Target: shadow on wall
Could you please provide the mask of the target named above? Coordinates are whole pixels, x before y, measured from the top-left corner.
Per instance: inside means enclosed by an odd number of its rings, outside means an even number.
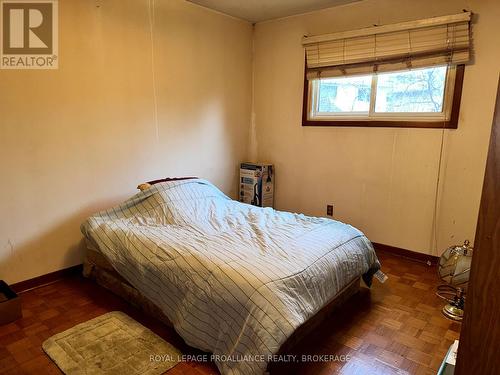
[[[81,264],[83,259],[85,244],[79,227],[88,217],[97,212],[115,205],[127,198],[104,201],[92,204],[71,216],[61,220],[59,224],[26,242],[18,244],[8,238],[0,257],[0,278],[12,284],[76,265]]]

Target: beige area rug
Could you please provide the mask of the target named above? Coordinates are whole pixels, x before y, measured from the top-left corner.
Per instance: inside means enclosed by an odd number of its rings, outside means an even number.
[[[114,311],[83,323],[51,337],[44,342],[42,346],[44,350],[63,372],[68,375],[109,374],[120,374],[133,375],[138,374],[159,375],[176,365],[181,354],[176,348],[122,312]],[[151,356],[161,356],[162,360],[156,361]]]

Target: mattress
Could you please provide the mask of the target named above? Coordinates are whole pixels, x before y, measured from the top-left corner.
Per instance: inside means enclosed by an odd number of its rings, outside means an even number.
[[[188,344],[214,354],[215,363],[223,374],[262,374],[269,360],[293,332],[336,296],[345,286],[361,275],[369,284],[371,275],[380,267],[370,241],[357,229],[337,221],[277,211],[270,208],[258,208],[231,200],[209,182],[198,179],[160,183],[140,193],[118,206],[90,217],[82,226],[82,231],[89,241],[95,245],[118,273],[165,314],[178,332]]]
[[[83,275],[88,278],[93,280],[105,288],[124,299],[150,316],[154,317],[169,326],[173,326],[168,318],[155,304],[145,297],[122,277],[117,273],[111,265],[101,253],[91,245],[87,247],[83,267]],[[347,285],[326,305],[311,318],[302,324],[281,346],[278,355],[286,355],[294,352],[297,345],[307,336],[312,333],[338,310],[346,300],[359,291],[360,283],[360,278],[357,278]]]
[[[100,285],[111,291],[147,314],[161,321],[167,325],[172,327],[172,324],[166,315],[162,311],[162,310],[135,288],[125,279],[119,274],[114,269],[104,256],[91,244],[87,243],[87,247],[83,265],[83,275],[95,281]]]

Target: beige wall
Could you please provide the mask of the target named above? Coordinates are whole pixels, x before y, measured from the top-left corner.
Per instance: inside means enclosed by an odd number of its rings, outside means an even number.
[[[252,25],[199,7],[181,0],[155,1],[153,39],[150,32],[148,0],[60,0],[60,69],[55,71],[0,71],[0,278],[12,283],[80,263],[82,254],[79,224],[91,213],[131,196],[140,181],[166,176],[196,175],[208,178],[229,194],[236,197],[237,163],[251,156],[275,162],[277,169],[277,208],[323,216],[326,203],[335,203],[335,216],[364,230],[372,240],[424,252],[432,252],[432,215],[440,140],[440,130],[308,128],[300,127],[302,91],[303,53],[300,41],[303,34],[317,34],[456,12],[469,5],[479,18],[474,28],[475,65],[467,66],[459,130],[446,132],[438,228],[440,249],[474,234],[500,58],[499,45],[491,35],[499,35],[500,6],[491,1],[420,1],[372,0],[257,25],[254,37],[254,88],[252,92]],[[256,102],[251,122],[251,94]]]
[[[458,130],[445,131],[443,165],[437,227],[439,252],[448,246],[474,237],[479,202],[499,71],[500,51],[500,2],[495,0],[468,1],[452,0],[366,0],[361,2],[289,18],[257,24],[254,36],[254,50],[256,144],[251,145],[251,149],[256,148],[259,159],[275,163],[277,180],[276,208],[324,216],[327,203],[333,203],[336,218],[359,227],[373,241],[426,253],[437,254],[433,238],[433,223],[434,201],[442,130],[369,128],[302,128],[301,123],[304,53],[301,44],[301,36],[320,34],[462,12],[465,7],[476,13],[473,29],[475,63],[466,68]]]
[[[252,27],[248,23],[215,13],[181,0],[156,1],[153,51],[151,40],[147,0],[60,0],[59,4],[60,68],[55,71],[0,71],[0,278],[12,283],[80,263],[81,253],[79,225],[90,213],[118,202],[135,193],[137,184],[145,180],[167,176],[196,175],[208,178],[232,196],[236,196],[237,164],[246,156],[251,107],[251,55]],[[157,123],[155,119],[154,87],[157,100]],[[154,76],[152,68],[152,50],[154,58]]]

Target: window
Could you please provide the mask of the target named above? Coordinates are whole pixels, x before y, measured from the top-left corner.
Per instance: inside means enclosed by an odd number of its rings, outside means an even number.
[[[368,113],[370,106],[371,76],[359,76],[357,77],[335,78],[313,81],[314,89],[317,93],[313,97],[318,99],[313,106],[314,116],[331,116],[340,115],[348,113]]]
[[[471,62],[471,50],[470,11],[458,14],[372,27],[329,34],[303,37],[302,42],[305,52],[305,67],[303,111],[303,126],[365,126],[451,128],[457,127],[464,69],[464,65]]]
[[[376,80],[375,103],[375,113],[409,113],[435,115],[440,118],[445,116],[445,86],[447,75],[447,67],[434,67],[432,68],[422,69],[411,71],[382,74],[379,76],[373,76]]]
[[[307,121],[313,121],[315,125],[342,125],[353,126],[355,121],[364,126],[451,127],[452,111],[457,103],[453,100],[455,92],[457,69],[462,69],[451,66],[438,66],[404,71],[386,72],[377,74],[305,80],[308,84],[307,111]]]

